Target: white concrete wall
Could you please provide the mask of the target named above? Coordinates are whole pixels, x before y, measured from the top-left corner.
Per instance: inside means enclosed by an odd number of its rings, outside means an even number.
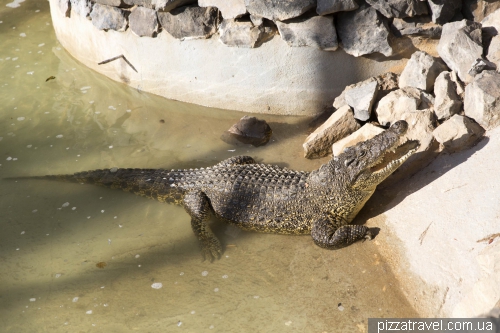
[[[70,19],[63,16],[55,0],[50,0],[53,24],[58,39],[69,53],[88,67],[117,81],[125,82],[136,88],[172,99],[214,107],[260,113],[307,115],[318,113],[326,106],[330,106],[346,85],[383,73],[394,67],[400,68],[406,60],[380,62],[364,58],[355,58],[340,50],[333,52],[322,51],[308,47],[291,48],[277,35],[270,41],[255,49],[227,47],[220,42],[217,34],[207,40],[193,40],[179,41],[162,31],[156,38],[138,37],[131,32],[101,31],[94,27],[91,22],[72,11]],[[134,72],[122,59],[98,66],[98,62],[120,55],[124,55],[139,72]]]

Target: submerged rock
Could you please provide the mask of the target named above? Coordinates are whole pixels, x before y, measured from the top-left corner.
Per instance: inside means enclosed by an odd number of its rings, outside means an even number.
[[[433,134],[436,140],[449,152],[456,152],[467,149],[473,146],[481,139],[485,132],[485,131],[481,126],[471,119],[467,117],[456,114],[434,130]]]
[[[247,144],[250,144],[257,147],[266,144],[270,139],[272,135],[272,130],[265,120],[260,120],[255,117],[244,116],[226,132],[231,135],[231,137],[236,139],[240,142]],[[227,140],[223,140],[227,142]]]
[[[337,32],[341,41],[341,45],[345,52],[356,57],[364,55],[378,52],[388,56],[392,55],[393,51],[388,40],[389,36],[389,32],[386,19],[373,8],[363,4],[361,7],[353,11],[339,13],[337,17]]]
[[[360,128],[360,126],[354,118],[353,112],[349,106],[346,105],[341,108],[332,114],[328,120],[307,137],[303,145],[304,151],[304,156],[307,158],[316,158],[328,155],[331,151],[331,147],[333,143],[349,135]]]
[[[158,18],[163,28],[171,35],[175,38],[183,40],[188,39],[199,39],[208,38],[216,32],[217,10],[213,7],[201,8],[203,7],[191,7],[187,6],[174,9],[170,12],[158,12]]]
[[[285,21],[284,22],[276,21],[280,36],[290,46],[294,47],[309,46],[328,51],[335,51],[338,47],[337,37],[334,24],[334,20],[332,16],[315,16],[307,18],[298,18]]]
[[[132,11],[129,17],[129,26],[133,33],[140,37],[146,36],[149,37],[153,37],[157,33],[159,25],[158,22],[156,12],[155,10],[144,7],[135,7]]]
[[[93,25],[100,30],[108,30],[125,31],[127,27],[127,20],[124,11],[118,8],[110,6],[98,4],[96,3],[93,7],[92,11],[90,15]]]
[[[481,23],[463,20],[461,21],[444,24],[441,38],[437,47],[437,50],[440,56],[450,69],[456,71],[461,80],[467,83],[471,82],[473,78],[468,73],[476,59],[481,58],[483,53]]]

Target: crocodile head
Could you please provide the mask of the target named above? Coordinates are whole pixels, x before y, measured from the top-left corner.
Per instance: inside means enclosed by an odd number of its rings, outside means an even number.
[[[336,180],[336,186],[343,188],[347,187],[362,191],[373,192],[377,186],[391,174],[408,159],[411,155],[415,153],[419,146],[419,142],[412,140],[400,144],[401,139],[408,129],[408,124],[404,121],[398,121],[385,131],[368,140],[347,148],[340,155],[336,156],[318,170],[319,174],[327,174],[331,177]]]

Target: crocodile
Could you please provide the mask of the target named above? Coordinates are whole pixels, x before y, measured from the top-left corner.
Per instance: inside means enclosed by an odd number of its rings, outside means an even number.
[[[234,156],[211,167],[192,169],[133,169],[121,168],[101,169],[66,175],[49,175],[35,178],[52,179],[95,184],[125,191],[166,202],[182,205],[191,218],[192,229],[200,243],[203,257],[212,260],[222,255],[221,243],[208,226],[208,219],[211,213],[220,219],[245,230],[283,234],[311,234],[316,245],[328,249],[338,249],[363,239],[372,239],[374,233],[367,226],[350,224],[354,218],[374,192],[377,186],[409,158],[419,148],[419,141],[411,140],[400,143],[408,127],[406,121],[398,121],[385,131],[368,140],[349,147],[316,170],[310,172],[296,171],[281,167],[258,163],[250,156]]]

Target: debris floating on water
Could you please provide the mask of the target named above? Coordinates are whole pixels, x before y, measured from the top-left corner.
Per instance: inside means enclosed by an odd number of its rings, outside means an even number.
[[[154,283],[150,286],[154,289],[158,289],[162,288],[163,284],[162,286],[162,283],[158,282]]]

